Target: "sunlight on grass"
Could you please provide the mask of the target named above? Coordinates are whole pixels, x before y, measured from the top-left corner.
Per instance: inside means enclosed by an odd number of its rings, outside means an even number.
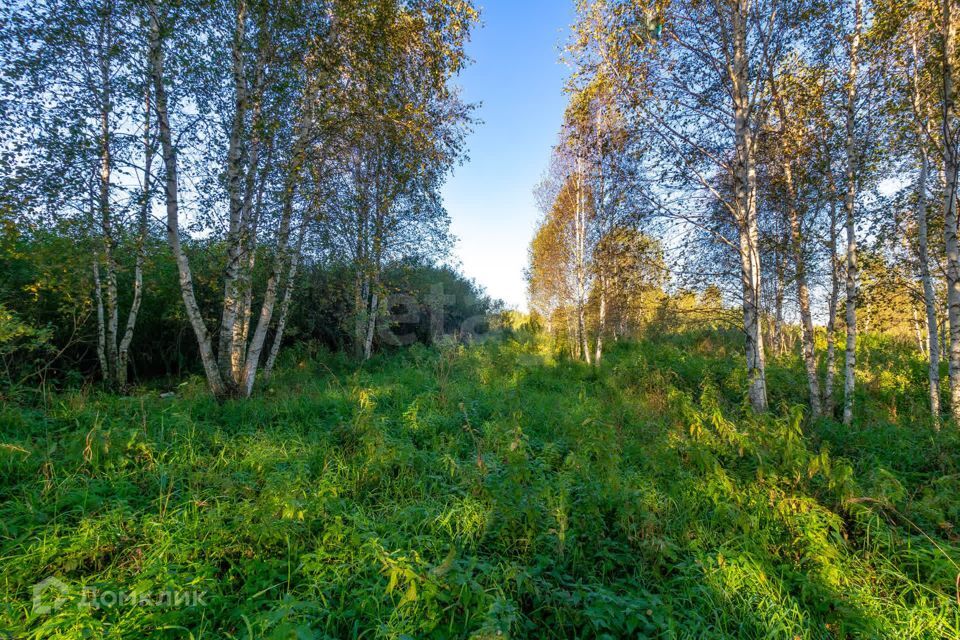
[[[890,374],[879,350],[873,354],[876,394],[865,409],[883,421],[845,431],[829,419],[808,424],[801,410],[803,383],[781,387],[778,411],[760,417],[743,408],[741,378],[732,376],[722,333],[683,349],[683,338],[615,346],[600,371],[542,353],[542,345],[519,341],[438,351],[417,347],[357,369],[331,359],[284,367],[272,387],[253,400],[218,403],[187,385],[174,400],[148,392],[131,398],[79,392],[60,395],[46,411],[3,407],[0,475],[6,488],[0,514],[3,559],[1,627],[25,638],[125,637],[146,633],[154,637],[296,637],[593,637],[934,638],[959,634],[955,584],[960,556],[956,431],[901,424],[884,407],[886,394],[922,396],[922,370]],[[203,592],[201,605],[82,607],[83,588],[129,592]],[[50,616],[33,613],[32,585],[51,575],[69,585],[60,607]],[[800,363],[787,359],[770,375],[802,382]]]

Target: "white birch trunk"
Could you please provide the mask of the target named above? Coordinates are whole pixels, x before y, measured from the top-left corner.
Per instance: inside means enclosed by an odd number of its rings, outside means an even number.
[[[809,399],[812,416],[817,417],[821,414],[821,397],[815,350],[814,328],[810,306],[810,298],[806,270],[801,224],[796,204],[797,196],[789,158],[784,164],[784,172],[789,202],[788,207],[791,240],[802,332],[802,352],[808,379]]]
[[[928,223],[926,197],[927,183],[929,171],[929,156],[922,136],[918,141],[920,145],[921,155],[921,164],[918,187],[916,216],[918,227],[918,246],[920,273],[924,294],[927,328],[928,383],[931,414],[936,424],[939,424],[940,410],[940,358],[937,316],[937,302],[929,265],[928,232]]]
[[[211,335],[201,314],[194,290],[192,274],[188,260],[181,247],[179,235],[179,207],[177,153],[173,144],[169,121],[166,91],[164,84],[164,57],[157,4],[152,0],[148,4],[150,20],[149,52],[154,92],[161,153],[165,168],[165,200],[167,216],[167,239],[177,263],[181,293],[188,318],[194,331],[208,384],[215,395],[223,396],[226,391],[213,350]]]
[[[586,324],[586,215],[582,158],[577,158],[575,194],[576,198],[575,217],[575,262],[577,289],[577,338],[583,359],[590,365],[591,359]]]
[[[244,47],[246,20],[246,2],[241,0],[237,3],[232,51],[233,82],[235,95],[234,111],[227,154],[227,190],[229,198],[229,224],[227,236],[227,263],[224,273],[224,288],[217,356],[221,376],[224,382],[232,386],[240,386],[242,373],[237,350],[234,343],[236,322],[241,301],[238,282],[242,275],[243,209],[242,178],[243,166],[242,139],[244,134],[247,105],[247,85],[244,66]]]
[[[297,270],[302,255],[303,245],[307,229],[306,221],[302,220],[294,252],[291,258],[283,297],[281,304],[273,342],[264,369],[263,375],[266,380],[270,379],[282,343],[289,311],[291,305]]]
[[[597,282],[599,289],[599,297],[598,320],[596,343],[595,347],[594,364],[599,365],[602,359],[604,334],[606,327],[606,291],[604,274],[600,273]]]
[[[784,268],[781,257],[777,254],[776,259],[775,274],[776,280],[774,284],[774,316],[773,325],[772,348],[775,355],[782,356],[785,351],[785,346],[783,310],[784,299],[785,279]]]
[[[826,340],[827,344],[826,367],[823,400],[823,410],[826,415],[834,416],[835,408],[835,398],[834,393],[836,374],[836,324],[840,290],[839,263],[837,256],[838,217],[837,212],[836,187],[832,171],[828,169],[827,175],[830,198],[830,224],[828,246],[830,261],[831,286],[828,301],[828,317],[826,327]]]
[[[234,319],[233,334],[229,345],[232,350],[230,356],[231,368],[235,378],[241,379],[245,376],[247,352],[252,310],[253,286],[252,276],[255,263],[264,176],[260,174],[260,163],[263,92],[263,69],[265,62],[265,42],[262,38],[255,61],[255,78],[252,96],[245,90],[248,102],[252,100],[251,119],[251,136],[248,161],[244,177],[238,244],[238,270],[234,288],[236,295],[236,315]],[[255,192],[257,206],[254,210]]]
[[[380,301],[379,295],[376,289],[376,283],[374,283],[370,299],[363,345],[363,356],[364,360],[369,360],[372,355],[372,348],[378,317]]]
[[[859,169],[858,154],[855,142],[855,111],[857,96],[858,58],[862,24],[862,11],[861,0],[854,0],[854,31],[851,37],[849,64],[846,93],[847,93],[845,126],[846,132],[846,186],[845,205],[847,242],[846,259],[846,342],[843,423],[848,426],[852,424],[854,413],[854,399],[856,375],[857,311],[857,285],[858,273],[857,244],[855,222],[855,204],[857,189],[857,177]]]
[[[756,202],[756,172],[753,156],[753,135],[750,125],[750,112],[751,108],[747,32],[749,8],[748,0],[738,0],[731,10],[733,38],[733,55],[730,67],[734,113],[735,155],[734,186],[737,215],[743,296],[743,310],[750,403],[755,411],[761,412],[767,409],[764,348],[762,339],[759,308],[761,285],[758,224]]]
[[[105,379],[108,374],[108,368],[106,352],[106,338],[105,315],[103,302],[102,285],[99,266],[99,259],[96,255],[92,262],[92,270],[94,282],[94,293],[96,309],[97,325],[97,354],[101,372]]]
[[[125,330],[119,348],[119,363],[118,372],[120,376],[118,383],[125,387],[127,380],[127,372],[129,357],[129,350],[133,337],[142,301],[143,289],[143,271],[146,255],[146,244],[148,232],[148,220],[151,202],[151,175],[154,152],[150,135],[152,105],[148,70],[145,80],[144,113],[144,152],[143,201],[140,208],[140,213],[137,250],[134,272],[133,298],[127,319]]]
[[[100,217],[100,230],[105,271],[103,296],[105,311],[105,349],[107,366],[106,377],[111,385],[117,386],[120,377],[119,370],[118,340],[119,324],[117,273],[114,232],[110,202],[110,189],[112,162],[111,151],[111,131],[110,116],[112,107],[111,100],[112,96],[110,58],[113,45],[112,20],[112,3],[108,1],[104,6],[105,11],[101,19],[98,37],[98,63],[100,75],[100,160],[98,192],[98,206]]]
[[[278,289],[285,270],[289,269],[295,273],[295,264],[302,246],[302,236],[308,221],[306,213],[301,221],[300,234],[292,257],[289,243],[294,210],[294,203],[304,163],[311,116],[308,106],[308,98],[304,96],[301,118],[288,165],[283,197],[283,203],[273,268],[266,287],[260,313],[248,347],[242,357],[243,368],[240,391],[246,398],[251,395],[255,382],[268,330],[271,324],[278,294]],[[252,190],[252,185],[248,185],[248,195]]]
[[[288,185],[277,243],[277,254],[275,259],[273,272],[268,280],[259,317],[246,354],[241,390],[244,396],[248,397],[252,392],[266,337],[272,318],[277,296],[278,285],[290,254],[289,242],[290,230],[295,192],[295,176],[291,176],[292,182]]]
[[[957,196],[958,169],[960,164],[953,126],[955,117],[955,91],[952,73],[955,53],[956,27],[952,18],[952,0],[944,0],[942,15],[943,66],[942,75],[942,131],[944,155],[944,202],[943,206],[945,227],[947,297],[949,328],[950,411],[954,421],[960,421],[960,243],[958,239]]]

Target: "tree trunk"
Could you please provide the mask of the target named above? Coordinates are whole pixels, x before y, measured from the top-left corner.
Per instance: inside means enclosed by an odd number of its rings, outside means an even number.
[[[801,224],[796,204],[797,197],[789,158],[784,165],[784,170],[788,199],[788,215],[790,227],[792,253],[794,262],[802,333],[802,345],[803,357],[807,373],[811,414],[817,418],[821,413],[821,400],[814,339],[814,328],[810,306],[810,298],[806,270]]]
[[[241,294],[240,305],[236,322],[233,341],[234,349],[241,351],[235,355],[234,360],[245,366],[245,359],[252,319],[253,285],[253,272],[255,268],[259,226],[262,214],[263,193],[266,186],[266,175],[270,172],[273,142],[272,137],[268,143],[266,163],[261,172],[258,168],[259,141],[257,133],[251,152],[250,168],[248,172],[244,206],[248,220],[245,226],[246,232],[243,241],[244,262],[240,288]],[[254,121],[260,123],[261,117],[262,99],[258,98],[254,111]],[[262,87],[262,80],[258,80],[258,87]],[[258,65],[258,74],[262,72]]]
[[[927,347],[925,343],[923,330],[920,324],[919,315],[915,307],[912,310],[913,321],[915,336],[917,343],[918,351],[925,359],[927,356]]]
[[[604,164],[605,154],[603,142],[604,134],[603,114],[605,106],[602,102],[597,110],[595,122],[596,160],[597,178],[594,193],[594,218],[598,227],[608,228],[607,214],[605,205],[606,191]],[[594,364],[598,367],[602,359],[604,335],[606,329],[607,307],[606,275],[604,271],[604,265],[600,264],[597,269],[597,283],[599,290],[597,331],[594,359]],[[606,231],[600,234],[601,239],[608,234]],[[603,262],[594,257],[594,263]]]
[[[292,279],[307,224],[307,213],[302,216],[300,233],[292,256],[289,243],[294,210],[294,203],[305,157],[310,119],[308,100],[304,97],[301,117],[286,173],[282,209],[273,270],[267,282],[260,314],[249,344],[240,360],[243,364],[241,393],[248,398],[252,392],[268,330],[271,324],[281,278],[289,263]],[[252,198],[253,184],[247,183],[246,209],[249,209]]]
[[[374,281],[370,298],[363,344],[363,356],[364,360],[369,360],[372,355],[372,350],[373,340],[375,335],[380,303],[379,293],[377,290],[378,284]]]
[[[361,174],[358,169],[355,178],[361,184],[361,188],[356,208],[357,212],[356,221],[356,239],[354,260],[356,265],[356,275],[354,309],[354,352],[357,358],[364,358],[371,285],[371,270],[369,251],[369,224],[368,220],[370,208],[369,189],[369,181],[367,177]]]
[[[767,410],[764,350],[760,332],[760,317],[758,311],[760,280],[759,255],[757,249],[758,234],[755,216],[752,223],[741,232],[740,246],[743,292],[743,310],[746,339],[746,354],[749,385],[749,396],[752,407],[759,412]]]
[[[133,298],[127,320],[125,331],[119,349],[118,383],[125,387],[127,381],[128,357],[142,301],[143,289],[143,272],[146,255],[146,244],[148,233],[148,220],[151,203],[151,176],[154,151],[150,136],[151,128],[151,95],[148,69],[145,79],[144,98],[144,162],[143,191],[140,212],[136,259],[134,270],[134,281]]]
[[[941,354],[947,352],[949,349],[949,333],[948,320],[945,316],[938,319],[938,323],[940,346],[940,350]]]
[[[823,413],[832,417],[835,415],[835,400],[834,393],[836,374],[836,324],[839,300],[840,285],[839,262],[837,258],[838,234],[837,190],[832,170],[828,168],[826,174],[830,199],[829,238],[827,247],[830,258],[830,267],[831,285],[828,300],[828,315],[826,327],[826,341],[827,345],[826,366],[823,394]],[[824,154],[829,158],[829,150]]]
[[[921,166],[918,182],[917,207],[916,213],[918,228],[918,246],[921,280],[923,286],[927,325],[927,347],[929,392],[931,413],[936,423],[939,423],[940,409],[940,363],[939,338],[936,307],[937,301],[929,265],[928,234],[928,222],[926,200],[927,181],[929,170],[929,156],[922,135],[919,140],[921,155]]]
[[[773,332],[771,343],[773,353],[779,356],[783,355],[785,351],[784,324],[783,309],[785,287],[784,282],[785,278],[784,269],[779,251],[776,252],[775,259],[775,275],[776,279],[774,285],[774,309]]]
[[[277,243],[277,253],[274,264],[274,268],[267,283],[260,315],[245,357],[242,392],[247,398],[252,392],[267,332],[271,322],[277,295],[278,286],[290,254],[289,241],[297,174],[293,174],[287,187]]]
[[[598,277],[599,297],[598,320],[595,355],[594,356],[594,364],[599,365],[602,359],[604,333],[606,329],[606,285],[604,276],[601,272]]]
[[[106,377],[109,370],[106,353],[106,338],[105,315],[103,302],[102,285],[100,274],[99,261],[99,257],[95,256],[92,262],[92,270],[94,282],[94,294],[97,316],[97,350],[98,360],[102,374],[109,385],[109,381]]]
[[[369,277],[364,271],[364,267],[360,266],[357,270],[355,281],[354,312],[354,353],[356,357],[362,358],[364,350],[363,347],[366,334],[366,321],[367,311],[369,304]]]
[[[749,8],[747,0],[738,0],[732,9],[733,56],[730,68],[733,101],[735,145],[734,192],[736,206],[743,295],[743,312],[746,343],[746,355],[750,402],[755,411],[761,412],[767,409],[764,350],[761,333],[759,308],[761,285],[760,255],[758,241],[759,237],[756,201],[756,173],[750,115],[751,107],[747,31]]]
[[[581,346],[581,343],[577,334],[575,320],[571,311],[564,309],[564,314],[566,318],[567,330],[567,339],[570,346],[570,352],[575,360],[579,360],[582,358],[580,350]]]
[[[253,287],[253,276],[260,211],[259,205],[263,177],[260,173],[260,155],[262,144],[262,115],[264,80],[263,71],[267,55],[267,39],[261,36],[254,64],[254,84],[252,93],[244,87],[245,96],[251,112],[250,137],[247,165],[243,177],[243,183],[239,232],[237,239],[238,270],[234,288],[236,296],[236,316],[234,320],[233,335],[229,342],[232,349],[230,360],[235,377],[245,381],[247,373],[248,336],[251,326]],[[299,155],[299,142],[295,142],[294,154]],[[255,194],[257,206],[254,210]]]
[[[847,262],[846,283],[846,345],[843,423],[848,426],[852,424],[854,412],[854,404],[857,328],[857,317],[856,313],[858,268],[855,220],[855,203],[857,186],[858,164],[858,153],[855,143],[855,109],[857,97],[858,53],[862,23],[861,0],[854,0],[854,16],[855,24],[850,43],[850,54],[847,85],[846,118],[846,154],[847,158],[846,175],[847,180],[845,202],[847,245],[846,258]]]
[[[264,367],[264,379],[269,380],[271,376],[282,342],[289,311],[292,301],[293,291],[295,287],[295,280],[307,228],[305,219],[301,224],[294,252],[291,258],[284,292],[273,342],[267,361]]]
[[[98,63],[100,75],[100,161],[98,199],[100,218],[100,230],[105,270],[104,304],[105,308],[105,349],[107,365],[106,376],[110,384],[116,387],[120,378],[119,369],[118,341],[119,325],[117,270],[115,254],[115,242],[110,201],[110,188],[112,164],[110,118],[112,106],[111,101],[112,96],[110,58],[113,45],[112,22],[112,3],[107,1],[98,36]]]
[[[577,336],[580,351],[584,360],[590,365],[591,359],[585,317],[586,309],[586,217],[585,196],[583,186],[583,159],[577,158],[576,189],[575,226],[575,261],[577,288]]]
[[[958,239],[957,196],[958,168],[960,164],[953,126],[955,115],[955,92],[952,74],[955,44],[956,28],[952,18],[952,0],[943,0],[942,38],[943,42],[942,134],[944,155],[944,173],[945,185],[943,206],[945,227],[947,297],[949,326],[949,367],[951,402],[951,415],[955,422],[960,422],[960,243]]]
[[[243,179],[243,139],[247,106],[247,84],[244,65],[244,56],[246,17],[246,4],[244,0],[239,0],[236,6],[232,51],[233,83],[235,96],[234,111],[227,154],[227,190],[229,198],[229,224],[227,236],[227,263],[224,273],[224,288],[217,356],[220,373],[224,382],[232,386],[240,386],[242,373],[239,352],[235,347],[236,324],[241,302],[238,281],[241,277],[243,256],[242,248],[244,232],[242,183]]]
[[[164,57],[157,4],[153,0],[148,5],[150,16],[150,29],[149,50],[161,153],[165,168],[165,195],[167,218],[167,239],[177,263],[181,293],[186,312],[196,337],[201,358],[209,386],[214,394],[222,397],[226,391],[213,350],[211,335],[202,316],[195,295],[192,274],[188,260],[181,247],[179,235],[179,210],[177,152],[173,144],[169,121],[166,91],[164,84]]]

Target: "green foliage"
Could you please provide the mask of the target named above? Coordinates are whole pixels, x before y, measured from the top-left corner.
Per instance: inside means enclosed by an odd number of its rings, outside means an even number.
[[[960,634],[954,588],[960,551],[954,529],[960,522],[960,439],[952,427],[938,433],[890,411],[883,396],[862,398],[871,421],[846,430],[831,420],[808,422],[791,394],[802,396],[803,369],[793,359],[770,364],[780,409],[756,416],[743,406],[743,381],[731,334],[687,334],[613,347],[599,370],[552,356],[528,326],[504,341],[466,348],[420,346],[376,358],[359,370],[343,354],[290,350],[270,386],[254,400],[215,403],[197,379],[179,388],[175,399],[67,393],[54,397],[46,410],[0,407],[0,551],[2,558],[0,629],[22,638],[130,637],[257,638],[618,638],[944,638]],[[77,608],[82,586],[127,591],[205,591],[202,605]],[[32,612],[32,585],[52,575],[69,585],[64,606],[48,616]],[[910,383],[922,397],[922,370]]]
[[[502,306],[502,302],[490,299],[480,286],[450,266],[438,266],[424,260],[407,258],[387,265],[381,277],[383,292],[392,305],[385,312],[389,317],[382,320],[381,327],[388,324],[392,332],[411,341],[429,344],[437,337],[433,333],[454,334],[462,332],[486,332],[486,315],[496,313]],[[306,340],[315,341],[333,349],[348,349],[355,338],[354,291],[356,272],[348,263],[311,265],[302,274],[286,337],[292,343]],[[377,343],[387,349],[390,345]]]
[[[50,357],[51,348],[50,341],[51,330],[41,329],[25,323],[0,303],[0,363],[3,373],[0,377],[0,383],[12,387],[18,382],[23,382],[43,367],[45,357]]]
[[[96,315],[93,298],[92,263],[89,242],[72,221],[63,221],[51,231],[25,224],[21,231],[14,225],[0,227],[0,389],[24,383],[24,389],[36,388],[41,380],[37,373],[42,368],[47,384],[75,386],[96,376]],[[139,382],[178,377],[201,371],[196,343],[191,334],[181,298],[176,265],[162,237],[148,237],[144,267],[144,293],[131,355],[132,378]],[[399,333],[426,343],[431,342],[431,296],[443,294],[442,330],[448,334],[460,331],[468,321],[496,312],[501,304],[485,295],[482,288],[453,269],[415,260],[405,260],[386,264],[382,285],[388,294],[417,300],[418,308],[390,310],[403,317],[419,312],[418,321],[397,328]],[[310,340],[334,349],[351,348],[355,327],[351,326],[355,272],[349,264],[312,264],[300,270],[296,283],[297,293],[285,337],[292,344]],[[226,250],[223,242],[213,239],[183,241],[183,246],[193,265],[194,286],[201,309],[211,327],[217,320],[217,306],[222,293],[220,265]],[[131,305],[135,239],[129,238],[117,250],[120,308],[127,309]],[[255,287],[264,287],[272,263],[264,249],[253,275]]]

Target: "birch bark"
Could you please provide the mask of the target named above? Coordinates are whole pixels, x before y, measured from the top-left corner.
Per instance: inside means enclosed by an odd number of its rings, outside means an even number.
[[[199,351],[209,386],[215,395],[222,396],[227,392],[213,351],[212,338],[200,311],[195,294],[192,274],[188,260],[182,249],[179,236],[179,206],[177,152],[174,146],[170,127],[166,89],[164,83],[164,56],[159,11],[156,1],[151,0],[148,5],[150,29],[149,42],[149,53],[161,154],[165,169],[165,181],[164,188],[167,219],[167,238],[178,267],[179,283],[187,315],[197,339]]]
[[[859,167],[855,136],[855,109],[857,97],[858,63],[859,48],[862,26],[862,7],[861,0],[854,0],[854,30],[850,40],[849,66],[847,77],[845,114],[846,150],[846,169],[845,220],[847,245],[846,252],[846,339],[843,423],[848,426],[852,424],[854,413],[854,405],[857,332],[857,286],[858,272],[857,243],[855,223],[855,205]]]
[[[811,412],[814,417],[821,415],[821,398],[814,340],[814,328],[810,305],[810,297],[806,269],[801,223],[797,208],[797,195],[789,158],[784,164],[784,171],[788,201],[788,216],[790,227],[791,247],[794,264],[802,332],[802,344],[803,358],[807,374]]]
[[[960,420],[960,243],[958,239],[957,194],[958,170],[960,164],[953,126],[956,117],[953,61],[956,54],[956,27],[952,18],[952,0],[943,0],[942,11],[942,38],[943,54],[941,119],[945,185],[943,206],[945,229],[947,297],[949,326],[949,343],[950,413],[955,421]]]
[[[761,412],[767,410],[767,398],[764,349],[761,332],[759,307],[761,284],[758,219],[756,198],[757,192],[753,134],[750,124],[751,109],[749,71],[749,51],[747,43],[747,27],[749,11],[749,0],[738,0],[732,9],[732,57],[729,71],[732,87],[736,165],[734,173],[734,195],[738,219],[743,301],[742,305],[746,343],[746,354],[750,402],[755,411]]]

